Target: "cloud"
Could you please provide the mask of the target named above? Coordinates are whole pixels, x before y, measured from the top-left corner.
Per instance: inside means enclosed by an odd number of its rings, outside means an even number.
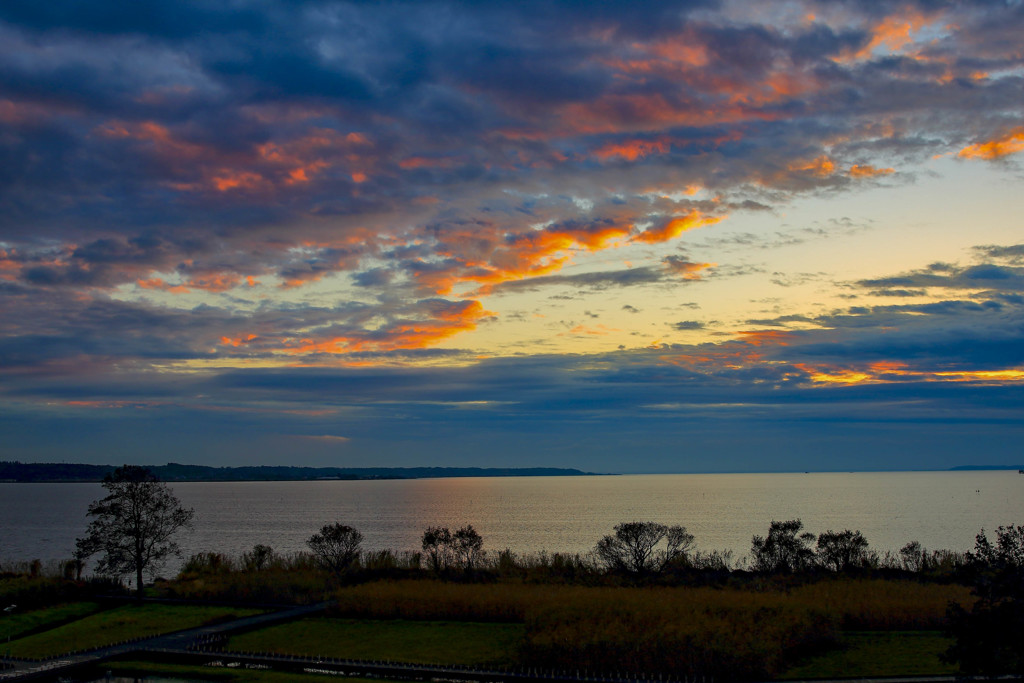
[[[571,275],[550,275],[503,283],[490,288],[490,292],[496,294],[523,291],[535,291],[541,288],[559,286],[600,290],[612,287],[637,286],[660,282],[664,280],[665,272],[659,269],[642,267],[610,271],[583,273]]]
[[[893,229],[860,217],[782,229],[764,227],[804,198],[833,198],[866,186],[910,182],[935,156],[1008,162],[1021,149],[1019,69],[1024,10],[1012,3],[806,3],[799,11],[708,2],[588,5],[558,1],[505,4],[268,2],[235,6],[158,0],[136,10],[102,0],[0,4],[0,363],[4,394],[41,423],[47,394],[78,402],[60,410],[190,412],[182,406],[199,399],[245,424],[242,414],[340,405],[302,365],[333,368],[325,384],[350,390],[384,414],[394,383],[430,401],[514,401],[539,425],[550,408],[581,419],[622,409],[620,428],[649,413],[639,404],[678,404],[681,384],[693,389],[688,404],[726,403],[730,390],[762,406],[785,391],[787,406],[808,400],[801,389],[832,387],[862,374],[873,385],[1008,381],[1017,361],[1022,280],[1020,245],[979,247],[975,263],[938,265],[852,282],[848,291],[892,305],[784,310],[714,325],[722,344],[623,351],[585,361],[556,355],[504,365],[477,360],[497,347],[475,348],[473,332],[502,319],[489,297],[555,288],[608,292],[607,328],[580,328],[571,334],[618,342],[611,311],[638,312],[613,296],[619,287],[713,287],[731,275],[760,272],[733,253],[829,241],[864,228]],[[432,374],[334,374],[339,364],[465,365]],[[228,381],[232,366],[268,383],[257,402]],[[275,425],[275,435],[350,433],[345,425]],[[373,443],[371,429],[395,427],[390,418],[353,430],[349,446]],[[807,275],[771,274],[777,284],[805,284],[823,267],[806,265]],[[651,326],[652,305],[630,323]],[[925,386],[915,400],[942,393]],[[359,389],[359,376],[381,384]]]
[[[862,280],[856,283],[859,287],[872,288],[898,289],[913,288],[941,288],[945,289],[1021,291],[1024,287],[1024,268],[987,263],[978,265],[938,270],[933,269],[914,271],[902,275],[885,278]]]
[[[963,148],[957,154],[960,158],[990,160],[996,160],[1024,150],[1024,127],[1014,129],[986,142],[974,143]]]

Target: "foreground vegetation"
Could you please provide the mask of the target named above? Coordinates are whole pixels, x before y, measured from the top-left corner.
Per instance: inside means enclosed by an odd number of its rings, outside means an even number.
[[[523,639],[524,629],[522,624],[393,620],[362,620],[331,618],[310,618],[236,636],[230,639],[225,648],[230,651],[263,652],[279,654],[308,654],[336,658],[410,663],[473,666],[510,665],[518,662],[518,651]]]
[[[345,618],[449,620],[523,623],[524,633],[516,664],[574,670],[582,665],[597,671],[628,670],[650,674],[699,675],[742,679],[775,677],[785,672],[803,657],[842,646],[842,629],[913,630],[942,628],[950,600],[968,606],[973,602],[968,589],[954,584],[922,584],[917,582],[835,578],[792,586],[784,582],[762,581],[712,587],[600,587],[545,585],[517,583],[465,584],[437,581],[379,581],[339,589],[334,614]]]
[[[937,631],[855,631],[842,633],[837,646],[825,652],[804,659],[784,672],[780,679],[829,679],[857,677],[952,675],[957,673],[957,667],[943,659],[943,655],[953,643],[953,639]]]
[[[81,618],[32,635],[13,639],[2,649],[6,655],[19,658],[39,659],[57,656],[72,651],[90,649],[132,639],[142,638],[256,614],[261,610],[221,607],[147,604],[124,606],[88,614]]]
[[[772,523],[766,535],[753,537],[750,558],[736,563],[727,553],[699,553],[685,528],[641,521],[617,525],[588,555],[488,553],[474,527],[426,529],[421,552],[362,551],[362,533],[341,523],[325,525],[309,539],[310,552],[283,556],[260,544],[237,559],[211,552],[192,555],[174,580],[157,582],[146,590],[154,596],[255,606],[331,600],[327,615],[234,636],[228,649],[432,664],[528,667],[740,680],[940,673],[1020,673],[1024,576],[1024,527],[999,527],[993,543],[982,532],[972,553],[930,552],[911,542],[894,555],[873,552],[858,531],[807,533],[798,520]],[[114,583],[77,579],[80,565],[64,565],[50,577],[36,565],[0,576],[0,597],[33,607],[0,617],[0,630],[11,633],[10,655],[41,657],[250,614],[247,609],[144,605],[102,610],[91,598]]]

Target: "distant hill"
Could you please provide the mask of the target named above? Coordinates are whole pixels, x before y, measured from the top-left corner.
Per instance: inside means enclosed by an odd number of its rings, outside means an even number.
[[[574,469],[552,468],[462,468],[456,467],[360,468],[269,466],[217,467],[170,463],[159,466],[147,466],[156,476],[165,481],[292,481],[337,480],[409,479],[455,477],[573,476],[593,475],[595,474]],[[114,465],[96,465],[65,463],[28,463],[0,461],[0,481],[13,482],[96,482],[115,469]]]
[[[1024,470],[1024,465],[963,465],[950,468],[952,471],[997,470]]]

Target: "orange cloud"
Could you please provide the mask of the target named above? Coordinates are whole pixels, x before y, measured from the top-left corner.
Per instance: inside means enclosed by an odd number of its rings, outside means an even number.
[[[627,94],[609,93],[592,102],[567,104],[558,111],[559,125],[544,131],[535,132],[536,137],[543,138],[573,134],[621,133],[629,131],[654,131],[676,126],[692,126],[699,127],[732,123],[753,119],[772,120],[783,117],[780,112],[761,112],[739,103],[724,103],[713,107],[702,103],[680,102],[659,93]],[[519,131],[519,137],[527,136]]]
[[[670,149],[671,143],[667,140],[646,141],[642,140],[632,140],[619,143],[610,143],[594,151],[593,155],[600,159],[606,160],[612,157],[619,157],[631,161],[654,154],[666,154]]]
[[[856,178],[862,178],[888,175],[894,173],[894,168],[877,168],[868,164],[861,165],[855,164],[849,168],[849,176]]]
[[[352,169],[351,174],[355,182],[362,182],[377,165],[373,144],[364,134],[354,132],[346,134],[327,129],[315,129],[296,139],[266,142],[244,151],[218,149],[215,145],[195,143],[184,139],[165,126],[151,121],[129,122],[112,120],[96,129],[97,134],[107,137],[134,140],[148,147],[153,155],[165,164],[174,178],[167,183],[182,192],[214,191],[219,192],[265,192],[308,183],[325,170],[339,164]]]
[[[445,233],[435,251],[448,262],[441,269],[425,263],[413,270],[412,275],[420,285],[440,294],[447,294],[458,284],[466,282],[475,283],[481,286],[480,293],[486,293],[489,287],[500,283],[548,274],[557,271],[571,259],[573,250],[597,251],[609,247],[615,240],[627,237],[633,230],[632,225],[608,222],[579,226],[561,224],[515,234],[505,234],[496,226],[474,226]]]
[[[0,99],[0,122],[7,125],[34,124],[38,125],[42,121],[52,117],[61,111],[53,110],[33,103],[17,102],[7,99]]]
[[[213,274],[191,278],[182,284],[174,285],[167,283],[162,278],[137,279],[136,283],[141,289],[158,290],[173,293],[187,293],[195,289],[218,293],[226,291],[239,285],[243,279],[240,275],[233,273]],[[255,282],[253,278],[249,277],[248,281]]]
[[[210,183],[220,192],[225,192],[236,189],[255,190],[268,181],[260,174],[247,171],[239,171],[227,170],[224,174],[212,177]]]
[[[258,338],[254,333],[233,338],[225,336],[220,337],[221,344],[225,346],[229,346],[237,348],[250,342]]]
[[[898,52],[908,45],[914,43],[916,39],[911,35],[938,20],[938,16],[914,11],[909,11],[905,14],[886,17],[872,25],[869,30],[871,36],[868,42],[859,49],[852,49],[845,51],[833,60],[840,63],[850,62],[865,59],[871,56],[876,49],[883,46],[891,53]]]
[[[868,373],[845,369],[830,369],[826,367],[816,367],[800,363],[795,363],[794,367],[807,373],[813,382],[821,384],[859,384],[874,380],[874,376]]]
[[[674,238],[689,230],[720,222],[726,216],[706,216],[696,209],[682,216],[674,217],[659,227],[651,227],[633,237],[633,241],[651,244],[664,242]]]
[[[452,157],[427,157],[417,156],[415,157],[409,157],[399,161],[398,165],[403,170],[414,170],[420,168],[449,168],[455,166],[458,161]]]
[[[998,159],[1024,150],[1024,127],[1018,127],[998,138],[987,142],[972,144],[960,150],[958,156],[962,158],[990,160]]]
[[[763,362],[763,355],[750,346],[733,344],[704,349],[697,353],[677,354],[668,354],[659,356],[659,360],[664,363],[691,368],[698,372],[705,368],[711,371],[722,369],[743,369]]]
[[[799,172],[806,172],[814,176],[825,177],[835,173],[835,164],[829,157],[822,155],[810,161],[801,161],[791,163],[788,167],[790,171]]]
[[[187,286],[192,288],[204,290],[217,293],[226,291],[239,285],[241,281],[241,276],[234,273],[226,274],[214,274],[192,278],[187,282]]]
[[[345,354],[364,351],[377,352],[426,348],[462,332],[475,329],[480,320],[495,314],[484,309],[480,301],[471,300],[455,302],[437,302],[427,310],[430,318],[419,321],[399,321],[377,331],[356,333],[324,339],[310,339],[287,340],[280,352],[293,355],[314,353]]]
[[[187,293],[191,290],[187,287],[182,285],[170,285],[160,278],[153,278],[149,279],[138,279],[135,284],[143,289],[158,290],[172,293]]]
[[[813,382],[821,384],[847,384],[888,383],[901,381],[948,382],[1024,382],[1024,369],[1014,368],[999,370],[927,371],[909,369],[905,363],[888,361],[870,363],[863,367],[840,367],[823,364],[794,364],[795,367],[807,373]]]
[[[593,252],[632,242],[655,244],[670,240],[689,230],[721,221],[725,216],[709,216],[696,209],[684,214],[670,218],[641,232],[626,216],[602,219],[588,224],[560,223],[516,233],[507,233],[494,224],[452,227],[433,235],[438,241],[433,247],[441,262],[417,261],[406,262],[410,275],[424,289],[440,294],[449,294],[458,284],[475,283],[479,288],[466,296],[478,296],[488,294],[494,286],[507,282],[550,274],[564,267],[578,251]],[[674,264],[675,271],[691,279],[698,279],[697,271],[715,264],[685,264]]]
[[[707,262],[690,262],[681,258],[669,257],[663,260],[664,267],[669,271],[675,274],[681,275],[684,279],[691,280],[697,280],[702,278],[701,271],[714,266],[718,264]]]
[[[774,330],[755,330],[753,331],[742,331],[736,332],[740,339],[746,343],[756,346],[768,345],[787,346],[793,335],[789,332]]]

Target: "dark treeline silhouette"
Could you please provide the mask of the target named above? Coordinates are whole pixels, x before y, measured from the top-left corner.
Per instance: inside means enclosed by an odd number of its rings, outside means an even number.
[[[753,535],[749,555],[735,559],[731,551],[697,550],[694,537],[684,526],[647,521],[624,522],[615,526],[612,533],[599,539],[592,550],[585,553],[489,551],[484,548],[484,538],[469,524],[453,531],[447,527],[428,527],[422,533],[420,550],[365,549],[363,533],[340,522],[326,524],[306,541],[309,551],[282,555],[262,543],[235,559],[215,552],[197,553],[186,560],[179,577],[206,575],[323,570],[344,584],[377,578],[409,578],[437,576],[460,581],[485,581],[505,579],[590,585],[686,585],[776,576],[813,578],[830,575],[872,576],[943,581],[967,581],[980,560],[977,554],[944,550],[929,551],[916,541],[908,543],[897,552],[872,550],[860,530],[825,531],[817,536],[803,530],[802,520],[772,521],[766,536]]]

